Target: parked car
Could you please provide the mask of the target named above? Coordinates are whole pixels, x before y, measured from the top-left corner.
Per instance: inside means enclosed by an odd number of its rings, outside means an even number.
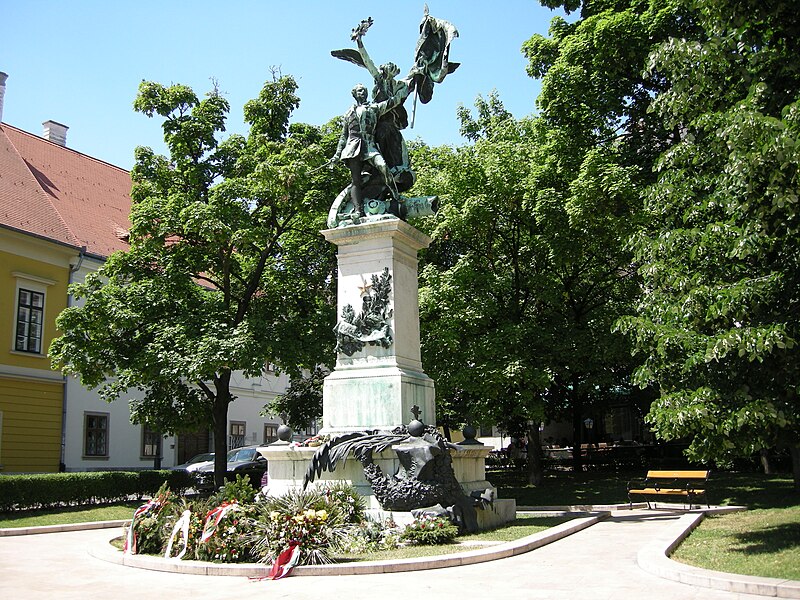
[[[248,476],[253,487],[260,489],[262,477],[267,470],[267,460],[258,451],[258,445],[235,448],[229,451],[226,457],[226,479],[233,480],[239,475]],[[209,463],[205,463],[194,471],[197,489],[201,491],[208,491],[214,489],[214,464],[213,460]]]
[[[193,472],[202,467],[210,463],[213,468],[214,453],[202,453],[194,456],[184,463],[172,467],[171,470],[184,470],[188,472]]]

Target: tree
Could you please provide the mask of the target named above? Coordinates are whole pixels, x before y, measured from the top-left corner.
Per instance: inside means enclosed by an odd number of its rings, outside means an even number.
[[[459,148],[419,148],[414,155],[419,179],[416,190],[441,194],[442,206],[431,231],[434,242],[426,253],[420,279],[420,304],[423,362],[437,384],[437,415],[440,423],[450,428],[465,422],[495,422],[511,430],[525,428],[528,421],[541,422],[541,404],[536,395],[549,380],[538,362],[536,325],[530,317],[537,300],[531,292],[545,256],[532,240],[533,219],[526,202],[524,186],[529,167],[526,158],[532,146],[527,140],[534,134],[531,121],[516,122],[495,96],[487,102],[479,101],[481,124],[462,113],[462,125],[475,142]]]
[[[322,417],[323,401],[323,388],[324,380],[331,372],[326,366],[318,365],[309,371],[291,379],[289,388],[269,404],[265,409],[269,413],[282,415],[291,427],[296,431],[307,428],[310,423],[315,422]]]
[[[600,407],[618,392],[631,392],[630,372],[634,365],[625,355],[626,341],[608,331],[617,316],[627,313],[637,293],[633,285],[635,270],[626,240],[640,225],[642,217],[639,190],[654,180],[652,167],[659,153],[678,141],[678,135],[650,112],[651,100],[667,85],[658,70],[645,74],[646,59],[653,48],[671,36],[687,36],[697,28],[690,11],[681,0],[542,0],[542,4],[569,12],[580,9],[580,18],[571,23],[558,16],[552,20],[548,37],[536,34],[523,45],[530,76],[542,78],[542,91],[536,102],[547,131],[542,140],[541,158],[528,183],[535,192],[537,217],[547,237],[559,288],[553,288],[563,294],[562,311],[553,313],[554,323],[553,348],[561,347],[565,360],[553,361],[553,383],[548,390],[549,404],[554,413],[572,417],[575,444],[574,465],[580,467],[578,449],[583,419],[592,404]],[[570,339],[573,351],[563,343]]]
[[[230,106],[215,87],[202,101],[187,86],[142,82],[133,107],[140,113],[161,117],[169,157],[157,155],[150,148],[138,147],[133,171],[130,250],[113,254],[97,273],[70,291],[84,303],[65,310],[56,321],[63,335],[54,342],[50,352],[55,363],[112,402],[126,389],[139,388],[144,396],[131,402],[131,420],[168,432],[213,426],[216,485],[222,485],[224,475],[228,404],[236,399],[230,392],[231,372],[240,370],[250,377],[261,374],[267,360],[292,373],[324,361],[332,351],[331,322],[336,318],[330,287],[335,269],[334,254],[318,233],[324,225],[325,210],[336,186],[328,174],[316,174],[312,165],[322,164],[333,151],[335,132],[299,125],[289,127],[288,119],[299,102],[292,77],[275,77],[243,108],[250,132],[218,141]]]
[[[796,67],[800,41],[800,15],[793,1],[704,0],[695,3],[701,32],[693,37],[664,41],[650,57],[650,72],[659,72],[669,84],[653,102],[654,114],[669,128],[680,133],[680,142],[662,154],[657,166],[657,179],[645,194],[648,227],[633,241],[643,280],[642,297],[634,314],[619,322],[622,329],[631,334],[645,362],[636,374],[640,385],[657,385],[661,392],[648,417],[658,435],[665,439],[691,437],[689,455],[697,460],[722,462],[778,444],[791,448],[796,488],[800,491],[800,363],[797,346],[800,329],[800,238],[798,230],[798,175],[800,162],[800,70]]]
[[[622,238],[630,224],[628,175],[597,153],[589,156],[571,184],[551,165],[554,130],[541,118],[514,120],[495,96],[477,102],[477,116],[461,110],[462,130],[473,144],[454,149],[443,148],[417,152],[415,165],[423,162],[417,190],[432,192],[444,190],[440,212],[431,231],[434,240],[422,271],[420,296],[423,339],[423,361],[437,382],[438,399],[457,399],[461,406],[448,406],[458,414],[503,424],[509,432],[525,432],[533,449],[539,449],[539,423],[566,410],[577,416],[576,457],[580,457],[580,429],[585,411],[625,380],[630,353],[623,337],[610,331],[632,292],[627,254],[622,251]],[[532,462],[529,477],[534,484],[541,481],[541,465]],[[596,190],[596,180],[602,180],[606,187]]]

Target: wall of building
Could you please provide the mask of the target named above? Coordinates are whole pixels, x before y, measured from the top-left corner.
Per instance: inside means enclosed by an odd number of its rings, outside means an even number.
[[[63,377],[60,373],[51,369],[47,352],[52,339],[57,336],[55,318],[66,306],[70,264],[77,256],[77,250],[5,229],[0,229],[0,473],[49,472],[58,471],[61,455],[61,430],[64,389]],[[19,287],[44,294],[43,328],[40,351],[35,353],[17,351],[15,345],[18,293]]]

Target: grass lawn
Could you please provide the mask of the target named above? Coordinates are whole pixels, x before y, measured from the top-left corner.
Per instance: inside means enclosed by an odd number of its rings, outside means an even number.
[[[762,509],[709,517],[683,542],[672,556],[675,560],[703,568],[749,575],[800,580],[800,502],[796,507],[780,509]]]
[[[55,525],[101,521],[111,521],[131,518],[136,507],[140,506],[141,502],[130,502],[105,506],[91,507],[72,507],[60,509],[37,511],[26,511],[7,513],[0,513],[0,528],[14,528]]]

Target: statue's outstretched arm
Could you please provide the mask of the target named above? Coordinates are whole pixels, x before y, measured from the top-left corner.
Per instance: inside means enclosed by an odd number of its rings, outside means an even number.
[[[362,58],[363,64],[374,78],[378,78],[379,72],[376,66],[368,54],[366,49],[360,37],[357,39],[358,51]]]

